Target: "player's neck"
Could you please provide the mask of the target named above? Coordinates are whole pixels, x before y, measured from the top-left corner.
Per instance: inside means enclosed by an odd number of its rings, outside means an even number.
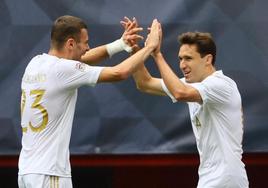
[[[57,58],[71,59],[69,54],[65,52],[63,51],[65,50],[57,50],[52,48],[52,49],[49,50],[48,54],[54,56],[59,57]]]
[[[204,70],[203,76],[202,76],[200,81],[202,81],[209,76],[213,74],[216,70],[216,68],[215,67],[211,65],[211,66],[206,67],[205,72]]]

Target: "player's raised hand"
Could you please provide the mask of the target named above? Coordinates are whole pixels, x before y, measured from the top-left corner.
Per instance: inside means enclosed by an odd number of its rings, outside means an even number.
[[[144,29],[141,27],[139,27],[138,23],[135,17],[131,21],[128,17],[123,17],[125,18],[121,21],[120,22],[122,26],[123,26],[125,30],[123,34],[122,33],[122,38],[124,42],[133,48],[137,47],[138,45],[138,41],[143,39],[143,36],[139,35],[138,33],[142,31]]]
[[[155,56],[159,53],[161,53],[162,38],[163,35],[162,30],[161,23],[159,23],[159,41],[158,45],[154,51],[154,52],[150,55]]]
[[[145,41],[145,46],[150,47],[156,49],[158,46],[160,42],[160,38],[162,34],[161,30],[161,26],[159,22],[158,23],[157,19],[154,19],[149,30],[150,33],[147,36],[146,43]]]

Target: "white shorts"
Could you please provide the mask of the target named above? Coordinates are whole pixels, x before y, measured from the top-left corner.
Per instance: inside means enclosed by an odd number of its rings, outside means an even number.
[[[19,188],[72,188],[72,182],[71,177],[63,177],[46,175],[38,174],[28,174],[26,175],[19,175],[18,178],[18,184]]]

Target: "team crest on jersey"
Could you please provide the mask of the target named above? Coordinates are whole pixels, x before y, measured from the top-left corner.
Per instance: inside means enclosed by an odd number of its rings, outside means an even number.
[[[200,128],[201,126],[201,124],[198,118],[196,116],[195,121],[195,123],[196,127]]]
[[[82,63],[77,63],[76,65],[76,69],[82,72],[84,72],[86,68],[86,64]]]

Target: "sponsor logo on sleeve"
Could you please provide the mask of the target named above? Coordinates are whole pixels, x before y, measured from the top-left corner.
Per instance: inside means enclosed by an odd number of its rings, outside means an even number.
[[[77,63],[75,68],[80,71],[83,72],[84,72],[86,68],[86,64],[82,63]]]

